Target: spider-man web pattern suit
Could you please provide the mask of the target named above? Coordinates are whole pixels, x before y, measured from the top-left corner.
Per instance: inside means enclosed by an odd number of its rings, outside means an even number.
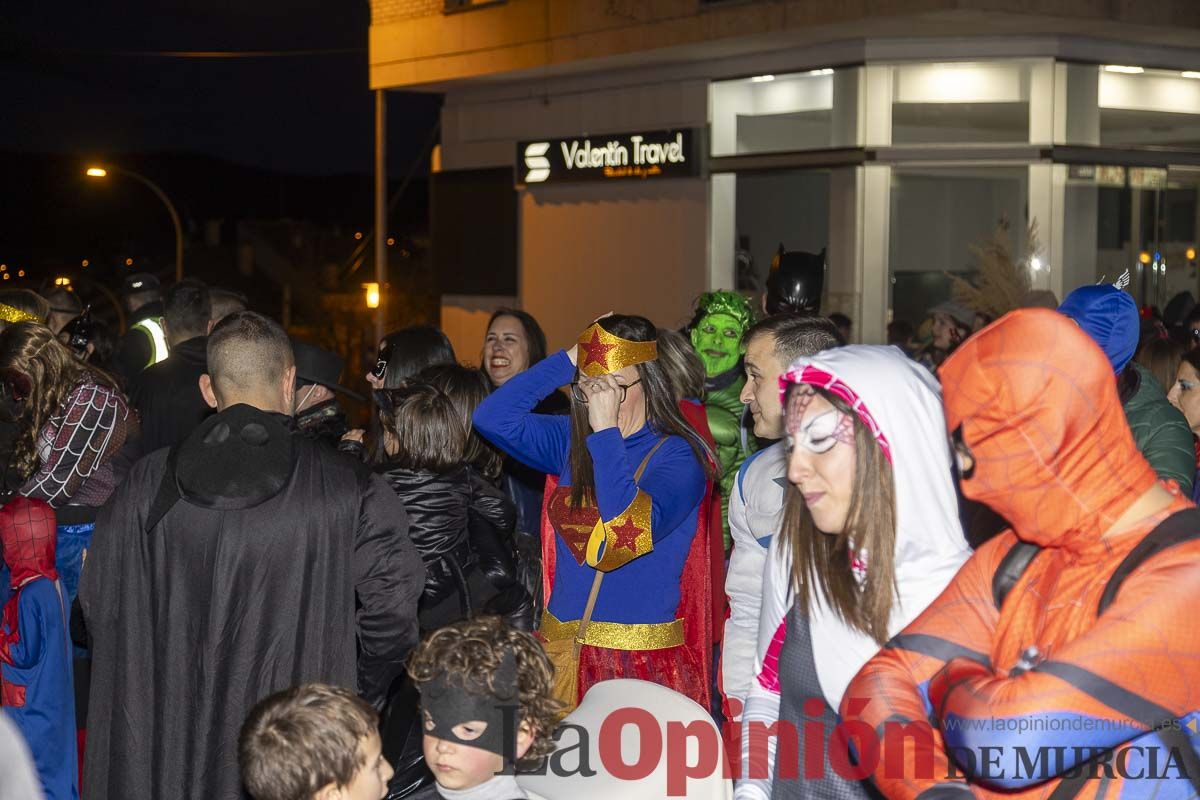
[[[48,800],[74,800],[78,799],[75,715],[65,598],[55,571],[55,515],[44,501],[19,497],[8,502],[0,512],[0,549],[12,572],[13,595],[5,605],[0,620],[0,703],[23,734],[35,759],[41,784]]]
[[[1000,512],[1013,527],[978,549],[939,598],[860,671],[842,702],[843,720],[867,722],[884,740],[874,780],[889,798],[964,796],[1049,798],[1072,767],[1087,761],[1091,748],[1107,751],[1112,770],[1096,770],[1097,778],[1067,785],[1055,797],[1194,797],[1196,793],[1171,748],[1196,750],[1200,685],[1200,540],[1187,539],[1147,558],[1121,582],[1114,601],[1100,614],[1099,600],[1119,564],[1146,535],[1171,515],[1192,507],[1171,482],[1169,506],[1109,536],[1101,536],[1156,482],[1156,476],[1133,444],[1104,355],[1074,323],[1052,311],[1031,309],[1013,312],[963,344],[941,368],[948,428],[960,434],[976,460],[962,484],[965,495]],[[997,608],[992,581],[1003,558],[1021,540],[1042,547]],[[888,740],[886,723],[933,723],[932,737]],[[985,754],[996,765],[984,769]]]

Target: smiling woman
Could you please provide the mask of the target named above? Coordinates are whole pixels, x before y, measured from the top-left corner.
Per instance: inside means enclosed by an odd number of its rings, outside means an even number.
[[[544,358],[546,354],[546,340],[541,327],[530,314],[516,309],[502,308],[494,312],[489,322],[481,357],[481,366],[487,374],[494,387],[499,387],[508,380]]]

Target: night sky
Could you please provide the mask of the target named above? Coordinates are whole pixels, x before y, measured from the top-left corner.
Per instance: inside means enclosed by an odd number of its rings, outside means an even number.
[[[0,97],[4,98],[0,150],[87,155],[158,152],[190,152],[286,173],[322,175],[371,172],[373,161],[373,99],[367,87],[366,41],[370,14],[366,0],[99,0],[54,0],[50,2],[8,2],[0,19]],[[389,173],[402,176],[429,136],[440,100],[435,96],[393,92],[389,102]],[[148,51],[346,51],[303,57],[215,59],[138,55]]]

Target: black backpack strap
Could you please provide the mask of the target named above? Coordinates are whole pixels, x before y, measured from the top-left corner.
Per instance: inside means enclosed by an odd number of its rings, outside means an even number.
[[[1098,604],[1098,615],[1102,615],[1115,599],[1121,585],[1129,575],[1148,559],[1173,546],[1200,538],[1200,509],[1190,508],[1171,515],[1148,534],[1130,551],[1111,575]]]
[[[1103,614],[1115,599],[1124,580],[1146,560],[1175,545],[1200,538],[1200,509],[1191,508],[1176,513],[1166,519],[1142,539],[1126,556],[1111,575],[1098,603],[1098,615]],[[1166,746],[1177,754],[1185,773],[1196,790],[1200,793],[1200,758],[1192,747],[1189,737],[1184,733],[1181,720],[1171,720],[1155,729],[1157,734]],[[1076,775],[1063,779],[1055,788],[1047,800],[1071,800],[1084,789],[1091,769],[1076,767]],[[1092,761],[1108,757],[1107,753]]]
[[[1002,606],[1007,596],[1041,549],[1038,545],[1023,541],[1018,541],[1005,555],[993,576],[992,589],[995,606],[999,610]]]
[[[147,518],[146,533],[152,531],[181,498],[178,489],[175,473],[177,457],[177,447],[172,447],[168,452],[163,474],[157,487]]]

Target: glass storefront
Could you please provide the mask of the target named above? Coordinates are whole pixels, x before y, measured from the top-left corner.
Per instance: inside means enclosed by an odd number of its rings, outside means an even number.
[[[791,74],[768,74],[730,81],[716,82],[710,85],[711,155],[721,156],[806,150],[853,146],[856,142],[855,116],[857,108],[859,68],[838,69],[822,68]]]
[[[863,315],[865,338],[879,341],[884,323],[895,317],[918,325],[927,310],[951,295],[950,274],[970,278],[978,268],[970,247],[990,238],[1002,220],[1007,222],[1014,254],[1024,255],[1029,224],[1036,221],[1039,231],[1038,273],[1030,273],[1034,288],[1051,289],[1061,296],[1078,286],[1131,273],[1130,291],[1142,303],[1162,306],[1178,291],[1200,292],[1196,253],[1200,231],[1200,73],[1142,69],[1137,66],[1066,63],[1044,57],[962,61],[877,63],[717,82],[710,85],[710,146],[714,175],[726,189],[714,192],[713,276],[725,273],[740,290],[758,291],[775,249],[829,250],[831,309]],[[857,165],[820,164],[821,151],[833,148],[862,153]],[[789,168],[781,153],[803,156],[811,168]],[[1104,164],[1086,162],[1092,151],[1105,155]]]
[[[888,259],[891,275],[891,308],[893,318],[919,326],[929,308],[951,297],[951,276],[973,279],[978,269],[971,248],[989,241],[1002,222],[1008,225],[1014,253],[1024,253],[1027,225],[1025,210],[1028,200],[1028,167],[950,167],[946,168],[898,167],[892,169]]]

